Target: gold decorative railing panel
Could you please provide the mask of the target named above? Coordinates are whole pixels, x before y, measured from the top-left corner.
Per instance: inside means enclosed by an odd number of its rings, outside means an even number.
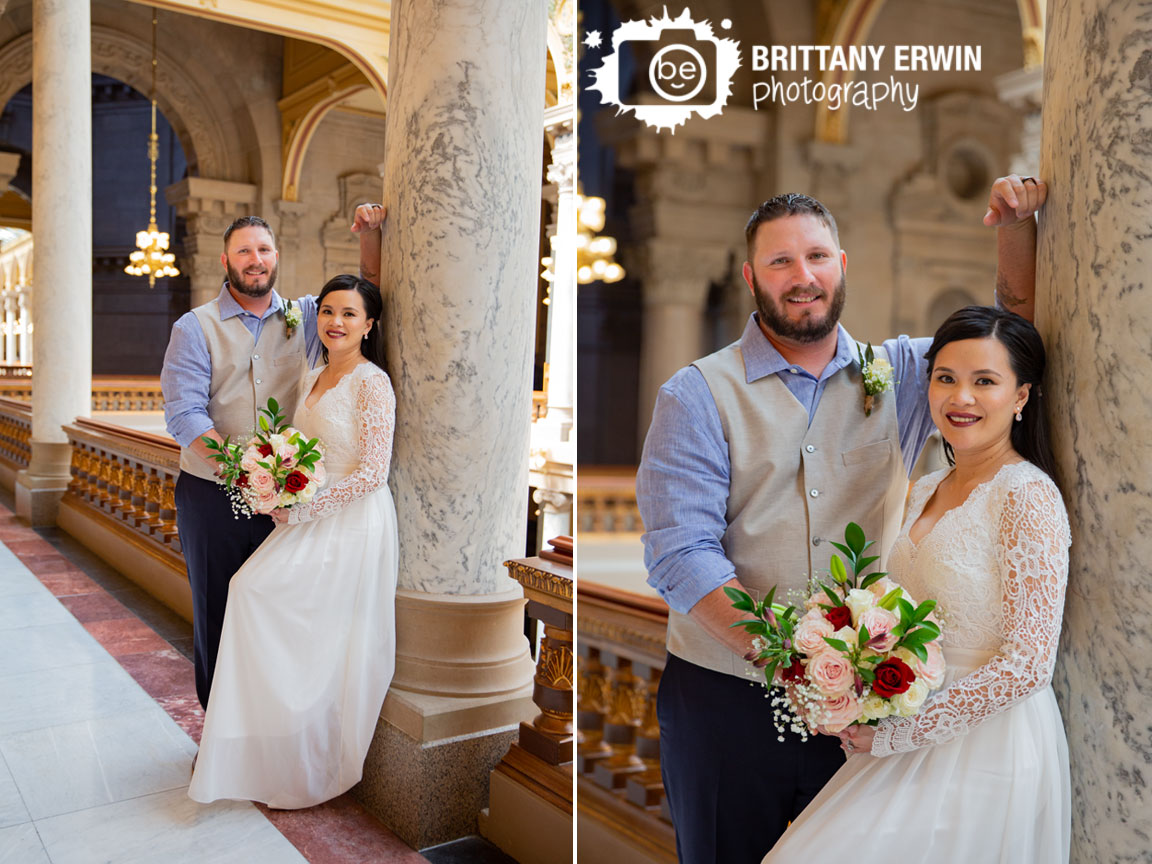
[[[184,567],[177,531],[174,499],[176,478],[179,472],[179,446],[169,438],[79,417],[74,424],[63,426],[72,448],[72,480],[65,495],[66,502],[105,514],[175,566]]]
[[[587,582],[578,583],[577,773],[578,805],[582,813],[634,847],[642,849],[649,861],[676,861],[674,833],[667,814],[661,777],[656,697],[665,660],[666,606],[662,600]]]
[[[106,376],[97,376],[92,379],[92,411],[158,411],[163,409],[163,398],[158,377]],[[32,398],[32,380],[29,367],[18,367],[29,370],[29,375],[0,375],[0,398],[30,403]]]
[[[0,398],[0,463],[12,471],[18,471],[27,467],[31,457],[31,434],[32,414],[31,405],[21,402]]]
[[[576,509],[580,534],[597,533],[636,533],[644,531],[636,501],[635,484],[636,470],[635,466],[599,466],[579,469]]]

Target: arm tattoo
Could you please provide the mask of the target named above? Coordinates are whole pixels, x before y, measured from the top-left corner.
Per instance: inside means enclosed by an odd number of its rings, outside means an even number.
[[[996,296],[1002,308],[1011,311],[1025,304],[1026,300],[1012,293],[1009,283],[1004,277],[998,275],[996,286]]]

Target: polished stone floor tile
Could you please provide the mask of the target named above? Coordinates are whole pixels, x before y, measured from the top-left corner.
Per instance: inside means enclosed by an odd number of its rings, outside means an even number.
[[[196,695],[194,664],[166,645],[163,650],[134,654],[126,654],[118,657],[123,667],[149,695],[155,698],[175,696]]]
[[[31,817],[35,820],[149,794],[187,786],[192,757],[197,749],[184,732],[157,706],[141,711],[1,736],[0,749]]]
[[[27,592],[4,595],[0,604],[0,630],[15,629],[74,621],[75,620],[51,593],[29,575],[33,589]]]
[[[60,623],[4,630],[0,628],[0,678],[57,668],[87,664],[107,659],[107,653],[85,629],[80,623],[69,617]]]
[[[31,594],[40,594],[47,591],[22,563],[13,559],[13,562],[0,564],[0,598],[7,598],[15,596]]]
[[[118,658],[127,655],[170,650],[169,645],[149,627],[135,616],[126,618],[100,619],[85,622],[83,626],[110,655]]]
[[[130,618],[135,617],[125,606],[113,597],[105,592],[59,597],[58,602],[70,612],[79,621],[83,623],[114,619]]]
[[[0,829],[30,821],[30,817],[14,780],[11,775],[3,758],[0,755]],[[4,860],[0,854],[0,861]]]
[[[113,658],[107,658],[95,663],[0,677],[0,736],[26,731],[146,709],[154,704]]]
[[[36,825],[53,864],[91,864],[95,862],[113,861],[117,864],[175,864],[179,862],[211,862],[215,864],[301,864],[307,860],[250,804],[245,802],[218,802],[210,806],[198,804],[187,797],[186,787],[37,821]]]
[[[7,828],[0,828],[0,864],[54,864],[47,855],[36,828],[31,822]]]
[[[99,586],[84,573],[76,569],[68,562],[66,568],[62,568],[59,572],[36,572],[36,577],[54,596],[59,597],[91,593],[101,590]]]

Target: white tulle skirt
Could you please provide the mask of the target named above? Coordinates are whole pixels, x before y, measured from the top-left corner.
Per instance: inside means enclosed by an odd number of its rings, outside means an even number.
[[[896,860],[956,864],[1064,864],[1069,860],[1070,826],[1070,787],[1067,743],[1057,703],[1050,686],[946,744],[880,758],[864,754],[852,755],[764,858],[764,864],[803,861],[850,861],[854,864],[889,864]],[[949,681],[984,663],[988,654],[945,648]]]
[[[395,665],[395,597],[397,566],[397,523],[391,492],[384,486],[330,517],[295,525],[279,525],[231,580],[221,643],[196,767],[189,791],[190,798],[205,803],[224,798],[261,801],[279,809],[310,807],[341,794],[358,782]]]

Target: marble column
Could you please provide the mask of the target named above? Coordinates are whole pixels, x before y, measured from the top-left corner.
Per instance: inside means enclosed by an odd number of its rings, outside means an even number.
[[[1152,724],[1152,586],[1147,573],[1152,554],[1152,395],[1152,355],[1149,351],[1152,237],[1147,228],[1152,205],[1152,151],[1148,146],[1148,126],[1152,113],[1152,59],[1148,38],[1149,3],[1132,0],[1052,0],[1048,8],[1047,57],[1061,59],[1044,66],[1042,173],[1051,189],[1041,223],[1038,268],[1038,324],[1048,347],[1049,416],[1073,534],[1068,596],[1055,685],[1068,733],[1072,778],[1072,863],[1089,864],[1150,860]]]
[[[533,0],[395,0],[392,7],[383,199],[389,209],[383,243],[389,369],[397,395],[397,423],[391,480],[400,528],[397,670],[358,794],[385,823],[416,849],[471,832],[487,799],[487,774],[507,750],[519,721],[535,716],[531,698],[533,668],[523,630],[524,597],[501,563],[524,553],[527,504],[533,314],[537,277],[545,70],[546,5]]]
[[[4,296],[4,344],[3,361],[5,365],[14,365],[17,361],[16,309],[18,300],[16,293],[11,293]]]
[[[32,305],[28,299],[31,292],[27,291],[20,294],[18,302],[17,320],[22,323],[17,332],[18,339],[17,344],[17,363],[24,365],[31,364],[33,358],[32,345],[33,328],[32,313]]]
[[[576,258],[574,241],[576,232],[576,143],[574,130],[570,121],[558,130],[547,175],[548,181],[556,186],[556,215],[555,230],[552,236],[553,279],[548,310],[548,342],[547,355],[549,370],[546,424],[556,428],[559,440],[566,441],[574,423],[576,287]],[[574,114],[569,105],[567,113]]]
[[[236,217],[251,215],[263,215],[271,226],[277,224],[274,215],[255,213],[258,189],[256,185],[198,177],[188,177],[164,189],[167,202],[185,222],[184,254],[176,265],[189,277],[191,285],[190,302],[193,308],[213,299],[219,294],[225,274],[219,259],[223,249],[223,233]]]
[[[32,321],[52,322],[37,334],[33,358],[32,453],[28,468],[18,474],[15,497],[18,514],[36,525],[54,524],[59,500],[70,479],[71,449],[61,426],[91,411],[92,293],[92,206],[90,4],[85,0],[33,0],[33,236],[41,240],[34,245]],[[61,255],[52,238],[68,238],[68,255]]]

